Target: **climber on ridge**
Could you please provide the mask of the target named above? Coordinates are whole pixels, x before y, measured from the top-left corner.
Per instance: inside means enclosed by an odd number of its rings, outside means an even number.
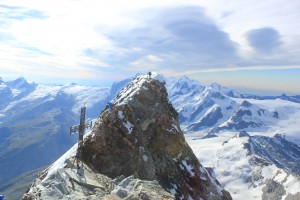
[[[149,77],[150,79],[152,74],[151,71],[148,72]]]
[[[115,104],[111,103],[112,102],[107,102],[107,106],[105,106],[109,108],[109,111],[113,111],[111,110],[115,109]]]

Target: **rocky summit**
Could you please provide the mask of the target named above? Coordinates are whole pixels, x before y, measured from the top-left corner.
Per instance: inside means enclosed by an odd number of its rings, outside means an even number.
[[[77,188],[85,187],[84,194],[94,195],[98,198],[113,194],[118,198],[129,199],[231,199],[230,194],[222,188],[216,179],[201,165],[191,149],[186,142],[179,124],[178,114],[169,101],[164,82],[150,76],[139,76],[127,85],[111,103],[115,103],[111,108],[107,107],[102,111],[94,126],[93,130],[85,137],[82,149],[81,158],[85,171],[79,176],[84,176],[84,182],[73,173],[74,167],[71,154],[64,155],[58,162],[63,164],[60,170],[52,166],[43,175],[35,181],[23,199],[42,198],[44,194],[49,199],[53,187],[61,191],[61,199],[66,195],[74,197],[77,185],[81,186]],[[137,188],[137,183],[146,191],[133,196],[132,191]],[[70,177],[64,181],[60,181],[63,177]],[[102,189],[103,194],[97,196]],[[150,188],[156,188],[153,192]],[[154,193],[155,197],[150,194]],[[88,177],[95,177],[94,179]]]

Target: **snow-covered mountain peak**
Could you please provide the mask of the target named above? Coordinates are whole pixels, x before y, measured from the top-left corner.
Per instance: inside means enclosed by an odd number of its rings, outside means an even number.
[[[239,138],[240,137],[250,137],[250,135],[245,131],[240,131],[239,133],[234,136],[235,137]]]
[[[17,79],[13,81],[9,81],[8,83],[9,87],[17,89],[28,87],[29,84],[24,77],[21,77],[17,78]]]
[[[210,87],[206,87],[203,93],[203,97],[206,98],[222,99],[225,99],[224,95],[220,92],[212,89]]]
[[[283,93],[279,96],[284,98],[288,97],[285,93]]]
[[[190,87],[193,87],[195,85],[202,85],[197,81],[189,79],[187,76],[182,76],[178,79],[176,84],[180,85],[181,82],[181,86],[183,84],[187,84],[189,88]]]
[[[163,76],[163,75],[155,71],[150,71],[146,73],[139,72],[135,74],[136,75],[132,77],[134,78],[138,78],[136,77],[144,76],[148,75],[148,77],[150,73],[151,75],[151,77],[154,78],[159,76]]]
[[[64,85],[62,86],[66,88],[68,87],[72,87],[77,86],[79,85],[76,83],[68,83]]]
[[[37,85],[38,84],[36,84],[32,82],[28,82],[24,77],[20,77],[15,80],[7,82],[7,85],[10,89],[12,93],[13,97],[14,98],[18,98],[18,99],[25,96],[34,90]]]
[[[179,96],[181,95],[189,97],[192,97],[203,90],[205,87],[198,82],[193,80],[191,80],[185,76],[182,77],[173,82],[173,87],[170,87],[169,91],[169,97],[172,98],[175,96]]]
[[[223,86],[217,83],[212,83],[212,84],[207,87],[210,88],[212,90],[214,90],[230,97],[234,97],[239,98],[243,96],[239,93],[233,90]]]
[[[220,84],[213,82],[215,83],[210,84],[209,87],[214,90],[219,91],[221,91],[221,88],[223,88]]]
[[[178,81],[183,82],[187,82],[192,81],[186,76],[185,75],[181,76],[178,80]]]
[[[244,100],[241,105],[242,106],[247,108],[252,106],[252,105],[249,101],[245,100]]]
[[[144,85],[145,82],[148,82],[152,79],[147,75],[140,75],[142,76],[135,77],[130,83],[126,85],[116,97],[113,101],[117,104],[125,104],[129,101],[131,101],[133,96],[142,88],[145,90],[147,90],[149,89],[145,86]]]

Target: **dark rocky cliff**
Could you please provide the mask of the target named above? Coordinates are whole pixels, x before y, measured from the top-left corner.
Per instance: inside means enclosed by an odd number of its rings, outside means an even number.
[[[118,96],[114,99],[116,106],[111,112],[109,109],[103,111],[92,132],[86,139],[83,146],[82,158],[85,163],[98,172],[113,178],[122,175],[128,176],[133,175],[139,179],[150,180],[157,180],[161,186],[171,193],[173,193],[177,199],[197,199],[201,198],[206,199],[231,199],[230,194],[222,189],[216,180],[214,180],[206,170],[199,162],[186,142],[179,125],[178,114],[168,100],[166,89],[163,82],[144,76],[136,78],[122,90]]]

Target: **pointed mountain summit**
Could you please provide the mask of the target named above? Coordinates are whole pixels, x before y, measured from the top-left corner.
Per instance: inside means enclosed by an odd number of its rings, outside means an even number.
[[[13,81],[9,81],[8,84],[13,87],[18,88],[24,86],[22,85],[27,85],[28,84],[25,78],[24,77],[21,77],[17,78],[17,79]]]
[[[180,78],[174,83],[172,88],[170,88],[170,98],[173,99],[179,96],[186,96],[186,98],[191,98],[191,96],[193,97],[198,91],[198,93],[204,90],[204,86],[199,83],[199,82],[192,80],[185,76],[183,76]]]
[[[239,93],[233,90],[223,86],[217,83],[213,83],[208,87],[211,89],[219,92],[230,97],[240,98],[244,96]]]
[[[216,179],[201,165],[191,149],[186,142],[179,125],[178,114],[169,101],[167,92],[164,83],[148,76],[139,76],[127,85],[117,96],[113,101],[114,107],[103,109],[92,130],[84,139],[81,155],[85,167],[84,184],[73,176],[71,164],[73,158],[67,154],[60,159],[41,176],[32,186],[24,199],[38,195],[47,195],[52,193],[55,188],[65,194],[71,195],[75,193],[77,187],[91,185],[88,175],[93,177],[94,187],[100,176],[105,177],[99,181],[104,187],[97,186],[99,190],[104,190],[106,194],[114,194],[123,199],[135,199],[131,191],[125,189],[139,182],[139,190],[138,199],[171,199],[163,195],[165,190],[174,195],[173,199],[231,199],[230,194],[221,187]],[[104,179],[109,180],[113,187],[105,188]],[[95,195],[93,190],[87,188],[85,194]],[[59,169],[55,167],[58,163],[63,163]],[[54,182],[62,179],[57,187]],[[73,190],[71,184],[69,180],[73,180]],[[51,189],[50,185],[54,185]]]
[[[167,190],[174,193],[177,198],[187,198],[199,199],[200,197],[206,199],[222,199],[227,195],[216,182],[201,165],[192,151],[185,141],[184,137],[179,125],[178,114],[166,97],[168,96],[164,83],[146,76],[141,76],[136,78],[123,89],[115,99],[116,108],[111,112],[107,110],[103,111],[100,119],[97,121],[92,133],[84,142],[82,159],[90,166],[91,166],[101,173],[114,178],[121,175],[129,176],[133,175],[138,178],[149,180],[158,180],[161,185]],[[210,193],[215,194],[214,198],[211,197]]]
[[[15,80],[7,82],[7,85],[11,90],[14,98],[19,99],[25,96],[34,91],[37,85],[37,84],[33,82],[28,82],[24,77],[20,77]]]

